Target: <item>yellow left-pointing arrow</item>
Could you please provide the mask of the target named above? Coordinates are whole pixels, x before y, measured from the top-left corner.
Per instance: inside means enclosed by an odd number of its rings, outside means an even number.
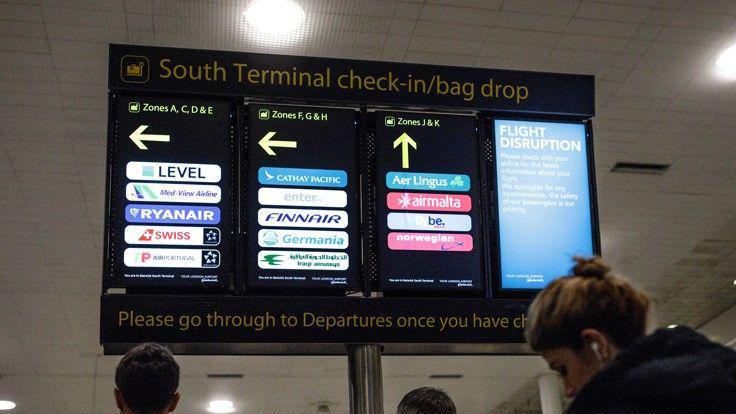
[[[170,142],[170,135],[144,134],[143,133],[148,127],[148,125],[140,125],[129,137],[138,147],[139,149],[144,150],[148,149],[143,141]]]
[[[271,140],[272,137],[275,136],[276,132],[269,132],[257,143],[264,149],[266,153],[272,156],[278,155],[272,150],[272,147],[297,148],[297,141],[287,141]]]

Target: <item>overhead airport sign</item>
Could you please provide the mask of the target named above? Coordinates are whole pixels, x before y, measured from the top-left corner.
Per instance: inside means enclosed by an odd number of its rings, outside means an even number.
[[[357,111],[346,109],[277,105],[248,105],[247,163],[244,210],[240,213],[245,217],[246,239],[246,288],[265,289],[303,289],[308,288],[348,290],[357,288],[360,259],[355,246],[361,246],[356,232],[359,224],[358,195],[358,150],[356,121]]]
[[[114,90],[168,91],[172,92],[312,100],[326,102],[466,108],[479,110],[572,115],[590,117],[595,114],[593,76],[471,68],[291,56],[123,45],[110,45],[109,87]],[[165,139],[165,135],[141,126],[135,130],[137,146],[145,146]],[[270,155],[292,144],[276,135],[264,136],[262,145]],[[408,139],[401,149],[408,151],[411,145]],[[202,109],[195,107],[186,110],[198,114]]]
[[[110,287],[121,286],[154,287],[223,287],[228,285],[233,272],[234,241],[232,237],[222,237],[233,232],[232,159],[233,104],[216,100],[170,98],[135,95],[120,95],[115,102],[115,122],[110,144],[111,157],[109,214],[110,226],[107,246],[108,268],[106,285]]]

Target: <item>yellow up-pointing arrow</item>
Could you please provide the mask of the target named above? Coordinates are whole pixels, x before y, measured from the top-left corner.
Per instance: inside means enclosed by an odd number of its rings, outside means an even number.
[[[402,157],[402,168],[407,169],[409,168],[409,146],[413,147],[416,151],[417,147],[417,143],[406,133],[402,133],[402,135],[396,139],[393,143],[393,149],[401,145]]]
[[[143,142],[144,141],[170,142],[170,135],[144,134],[143,133],[148,127],[148,125],[140,125],[129,137],[138,147],[139,149],[144,150],[148,149]]]
[[[264,149],[266,153],[272,156],[278,155],[272,150],[272,147],[297,148],[297,141],[286,141],[270,140],[277,132],[269,132],[257,143]]]

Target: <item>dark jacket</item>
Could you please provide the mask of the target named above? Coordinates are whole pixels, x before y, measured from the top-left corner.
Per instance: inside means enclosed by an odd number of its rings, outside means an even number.
[[[624,414],[654,413],[659,414],[701,413],[717,414],[736,413],[736,351],[711,342],[690,328],[678,327],[671,329],[661,329],[652,334],[637,341],[622,351],[610,365],[595,375],[578,394],[566,414]]]

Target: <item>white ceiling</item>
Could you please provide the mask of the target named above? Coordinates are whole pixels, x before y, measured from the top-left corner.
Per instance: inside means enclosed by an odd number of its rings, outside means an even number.
[[[99,356],[98,323],[105,174],[107,43],[119,43],[260,52],[406,62],[592,74],[596,76],[595,154],[604,256],[622,273],[656,297],[660,324],[679,323],[699,326],[736,305],[736,143],[736,83],[715,78],[712,69],[717,52],[736,41],[736,0],[505,0],[351,1],[301,0],[308,18],[303,28],[289,42],[254,34],[240,16],[248,1],[80,0],[1,0],[0,9],[0,191],[0,349],[0,395],[18,402],[17,414],[113,413],[112,374],[118,358]],[[181,414],[202,414],[205,401],[220,394],[237,400],[241,413],[314,413],[313,401],[334,401],[332,413],[347,413],[347,371],[345,357],[181,357],[183,373]],[[500,413],[535,405],[534,378],[545,369],[538,357],[384,357],[385,412],[391,413],[402,394],[417,386],[434,385],[448,389],[463,414]],[[666,163],[672,166],[663,176],[622,175],[608,172],[616,161]],[[244,373],[243,380],[207,380],[207,373]],[[463,374],[462,380],[429,380],[429,374]]]

